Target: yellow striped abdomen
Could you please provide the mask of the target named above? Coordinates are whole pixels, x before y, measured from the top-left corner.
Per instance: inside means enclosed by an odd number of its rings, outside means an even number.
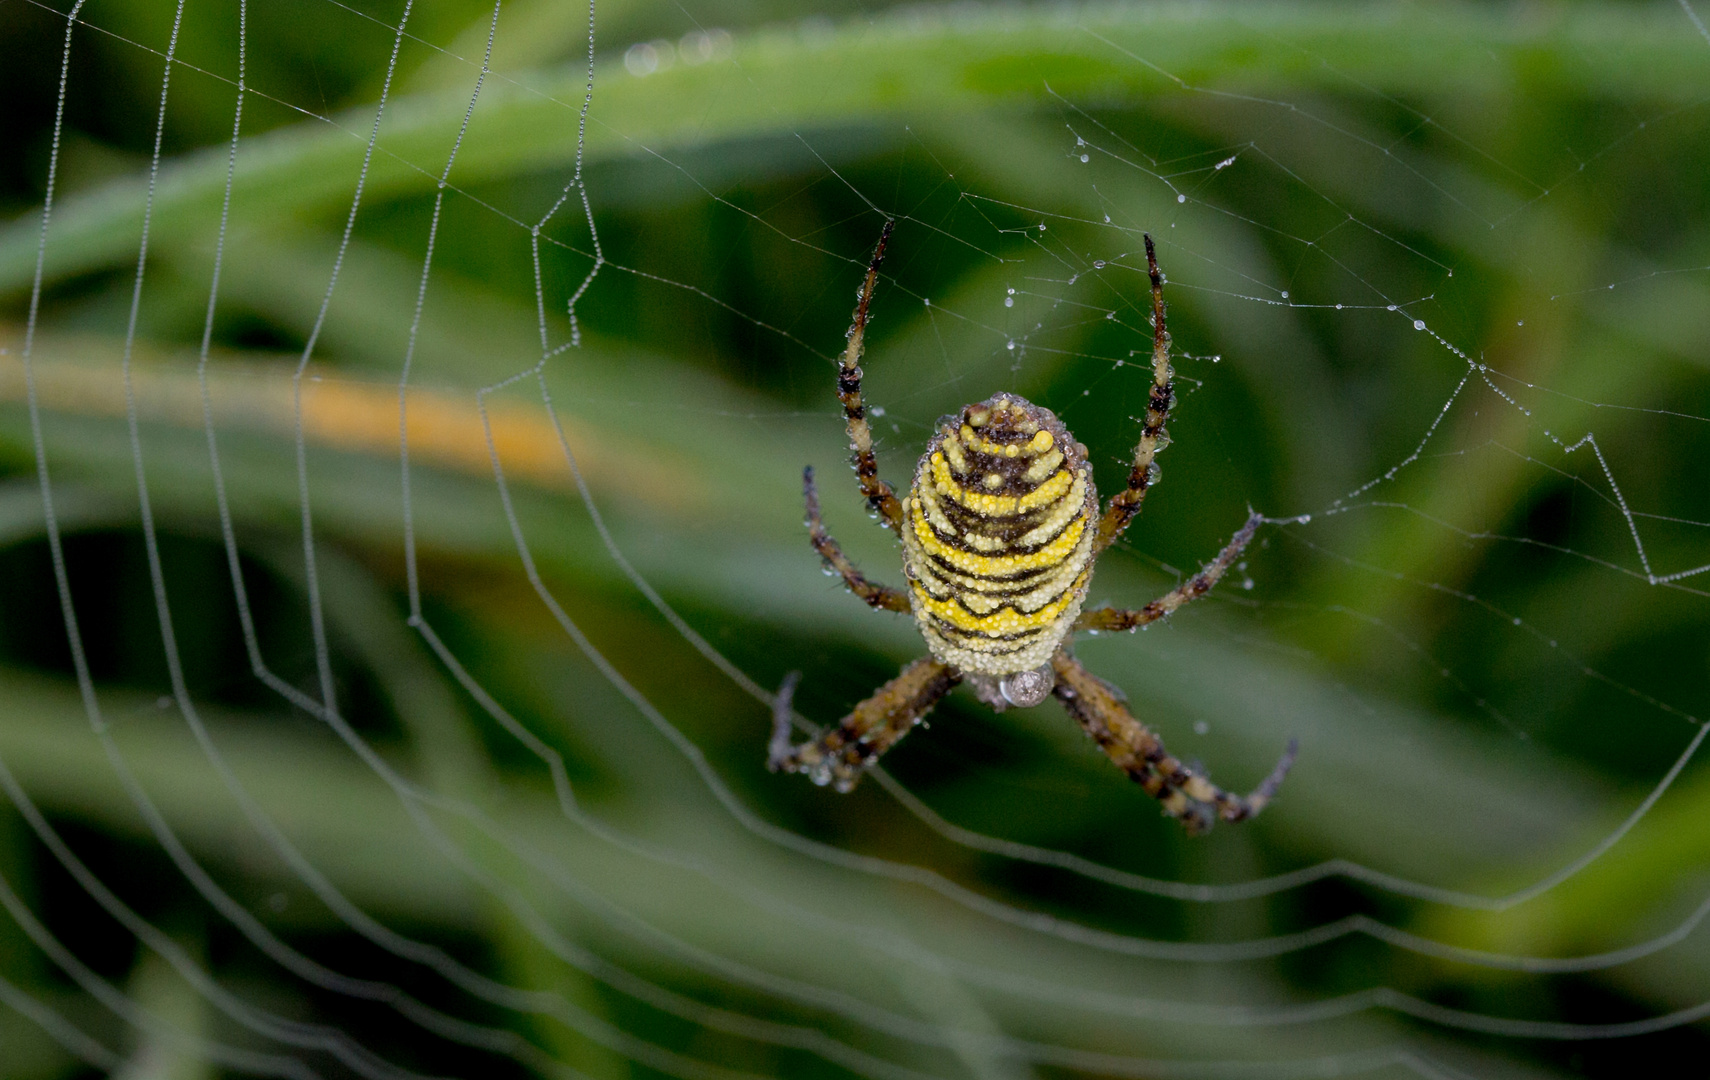
[[[1001,676],[1037,668],[1049,659],[1079,613],[1090,578],[1099,505],[1084,447],[1076,443],[1053,413],[1012,395],[1000,394],[944,420],[919,463],[909,495],[903,502],[906,561],[914,616],[933,655],[965,673]]]

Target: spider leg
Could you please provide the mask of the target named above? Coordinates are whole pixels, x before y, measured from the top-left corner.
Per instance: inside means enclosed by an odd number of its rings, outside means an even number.
[[[1204,595],[1212,589],[1228,569],[1236,562],[1264,519],[1261,515],[1251,512],[1246,522],[1214,560],[1181,586],[1138,609],[1121,609],[1106,607],[1083,612],[1074,623],[1073,630],[1132,630],[1167,616],[1186,603]]]
[[[773,732],[769,747],[768,770],[775,772],[806,772],[816,785],[832,784],[839,793],[851,790],[867,768],[905,735],[944,696],[963,678],[947,665],[927,657],[908,665],[898,677],[888,682],[832,728],[811,742],[792,746],[790,739],[791,700],[800,673],[787,676],[774,700]]]
[[[841,575],[849,590],[876,609],[904,613],[911,612],[911,602],[906,592],[869,580],[860,572],[843,552],[840,546],[827,532],[822,521],[813,470],[811,466],[804,469],[803,484],[807,516],[806,521],[812,545],[829,567]]]
[[[859,486],[871,509],[879,514],[884,524],[901,538],[903,525],[903,512],[892,485],[878,478],[872,432],[866,417],[866,409],[862,395],[862,371],[859,365],[864,350],[864,336],[871,300],[886,247],[895,223],[887,219],[861,288],[853,323],[847,335],[847,345],[839,361],[838,396],[843,406]]]
[[[1153,379],[1140,438],[1134,452],[1127,487],[1112,498],[1100,521],[1093,549],[1095,556],[1111,546],[1138,513],[1148,490],[1157,480],[1154,464],[1155,454],[1169,443],[1164,426],[1174,403],[1173,372],[1169,360],[1170,338],[1166,328],[1162,275],[1158,267],[1153,240],[1149,234],[1144,236],[1150,282],[1154,347],[1152,357]]]
[[[1118,767],[1161,803],[1166,814],[1181,820],[1191,834],[1207,831],[1218,818],[1232,823],[1256,816],[1277,792],[1294,761],[1298,746],[1292,739],[1271,775],[1245,798],[1224,791],[1168,753],[1159,737],[1134,717],[1115,689],[1089,672],[1065,651],[1059,648],[1050,661],[1056,675],[1055,696]]]

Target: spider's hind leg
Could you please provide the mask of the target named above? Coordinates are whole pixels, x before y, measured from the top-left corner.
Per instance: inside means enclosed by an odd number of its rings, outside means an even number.
[[[787,676],[774,700],[773,732],[768,755],[769,771],[805,772],[817,785],[832,784],[839,793],[851,790],[865,770],[918,723],[932,707],[962,680],[962,676],[947,665],[931,658],[924,658],[909,665],[902,673],[856,707],[834,727],[809,743],[791,745],[791,701],[800,673]]]
[[[1182,821],[1190,833],[1204,832],[1218,819],[1233,822],[1254,817],[1273,799],[1294,761],[1298,745],[1292,740],[1270,775],[1247,797],[1227,793],[1168,753],[1160,739],[1133,716],[1116,690],[1087,670],[1060,648],[1050,661],[1057,678],[1054,695],[1116,765],[1162,804],[1165,813]]]

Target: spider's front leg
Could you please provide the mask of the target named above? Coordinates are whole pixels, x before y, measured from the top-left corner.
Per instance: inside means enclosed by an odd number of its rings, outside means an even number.
[[[1140,438],[1135,449],[1126,489],[1113,496],[1100,521],[1093,549],[1096,557],[1116,541],[1139,512],[1147,492],[1156,481],[1155,455],[1169,443],[1165,426],[1174,403],[1173,373],[1169,358],[1170,339],[1165,322],[1165,307],[1162,290],[1163,280],[1156,258],[1154,242],[1148,233],[1144,238],[1151,289],[1151,314],[1154,342],[1152,357],[1153,380]]]
[[[806,772],[816,785],[832,784],[839,793],[851,790],[866,768],[911,730],[931,708],[962,680],[962,676],[947,665],[928,657],[914,662],[815,741],[795,746],[791,745],[791,702],[799,673],[788,675],[774,700],[774,725],[767,764],[770,771]]]
[[[1115,764],[1162,804],[1165,813],[1182,821],[1191,834],[1208,830],[1217,818],[1234,823],[1257,815],[1276,793],[1292,764],[1298,747],[1292,739],[1271,775],[1245,798],[1225,792],[1169,754],[1160,739],[1132,715],[1115,689],[1089,672],[1062,648],[1050,660],[1057,679],[1053,693]]]
[[[812,546],[830,568],[838,573],[852,592],[876,609],[904,613],[911,612],[911,603],[906,592],[867,579],[842,551],[840,546],[827,532],[822,522],[813,468],[809,466],[804,469],[803,484],[807,516],[806,522]]]
[[[1228,569],[1234,565],[1265,519],[1257,512],[1251,512],[1246,522],[1214,560],[1181,586],[1138,609],[1121,609],[1106,607],[1082,612],[1074,624],[1074,630],[1132,630],[1167,616],[1185,603],[1203,596],[1213,588]]]
[[[838,395],[844,410],[859,485],[871,509],[880,515],[884,524],[901,538],[904,514],[892,486],[878,477],[872,432],[867,420],[862,390],[863,372],[859,365],[864,349],[864,335],[869,316],[869,308],[888,241],[894,228],[894,221],[887,220],[865,276],[844,351],[839,360]]]

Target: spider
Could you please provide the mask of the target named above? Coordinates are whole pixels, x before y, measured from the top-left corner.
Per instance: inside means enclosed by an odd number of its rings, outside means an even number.
[[[1254,512],[1214,560],[1181,586],[1138,609],[1082,609],[1095,559],[1124,532],[1159,476],[1153,457],[1169,443],[1165,427],[1174,399],[1162,283],[1152,238],[1145,236],[1154,342],[1149,400],[1127,484],[1101,513],[1087,452],[1051,411],[1004,392],[941,419],[904,498],[879,476],[862,391],[861,357],[869,307],[894,222],[887,222],[868,266],[837,377],[859,486],[869,506],[904,545],[907,592],[865,578],[824,528],[812,466],[803,472],[807,527],[813,548],[856,596],[878,610],[912,614],[932,655],[913,662],[816,740],[792,746],[790,702],[800,673],[788,675],[775,699],[769,770],[807,773],[814,783],[846,792],[950,691],[964,680],[994,710],[1034,706],[1053,695],[1109,757],[1191,833],[1254,816],[1274,797],[1298,750],[1292,740],[1269,777],[1247,797],[1229,794],[1167,752],[1160,739],[1132,715],[1121,691],[1086,671],[1065,644],[1075,630],[1135,630],[1208,593],[1239,557],[1264,519]]]

